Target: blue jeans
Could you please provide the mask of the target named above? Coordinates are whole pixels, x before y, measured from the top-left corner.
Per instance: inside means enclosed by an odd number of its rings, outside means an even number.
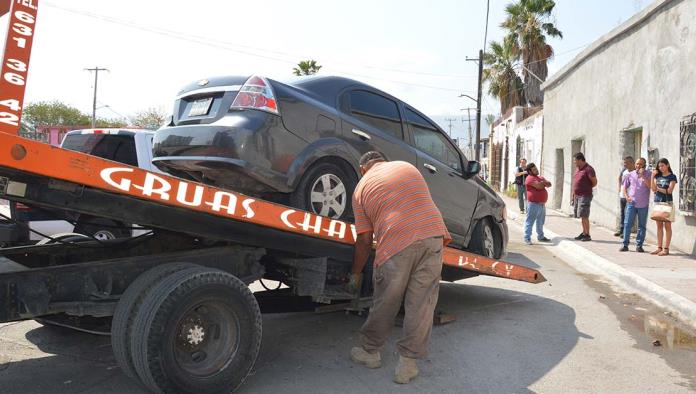
[[[636,208],[633,203],[627,203],[625,213],[625,220],[623,230],[623,246],[629,246],[631,230],[636,216],[638,217],[638,229],[636,239],[636,246],[642,246],[646,235],[646,225],[649,207]]]
[[[536,221],[536,227],[537,239],[544,239],[543,227],[545,222],[545,204],[540,203],[528,202],[528,210],[525,222],[524,235],[524,241],[530,241],[531,239],[532,227]]]
[[[517,194],[519,206],[520,211],[523,212],[525,211],[527,203],[526,189],[526,185],[519,185],[518,183],[517,188]]]

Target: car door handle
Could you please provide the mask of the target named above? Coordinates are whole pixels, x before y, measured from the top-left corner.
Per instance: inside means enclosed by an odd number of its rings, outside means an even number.
[[[430,164],[426,163],[425,162],[423,166],[431,172],[433,173],[437,173],[437,171],[438,171],[436,167]]]
[[[357,135],[362,138],[366,140],[370,140],[371,138],[371,136],[365,132],[362,131],[357,129],[352,129],[352,133]]]

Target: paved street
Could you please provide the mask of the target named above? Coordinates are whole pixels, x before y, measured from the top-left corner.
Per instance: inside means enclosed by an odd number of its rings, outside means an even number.
[[[439,309],[458,316],[458,321],[434,328],[431,357],[421,363],[421,376],[407,387],[398,387],[401,392],[432,393],[488,392],[492,393],[529,392],[696,392],[696,339],[670,321],[667,316],[633,296],[615,294],[607,285],[576,273],[541,246],[522,246],[519,228],[512,224],[510,261],[540,268],[549,281],[539,285],[488,278],[475,278],[456,284],[442,284]],[[376,371],[352,365],[347,356],[350,347],[357,342],[357,332],[363,317],[338,313],[322,315],[299,314],[266,315],[264,319],[264,343],[255,370],[240,391],[246,393],[316,393],[393,392],[398,388],[390,381],[396,359],[392,340],[384,357],[386,366]],[[113,359],[108,338],[44,327],[32,321],[0,325],[0,378],[3,393],[78,392],[138,392],[138,387],[122,375]],[[653,346],[658,339],[662,346]]]

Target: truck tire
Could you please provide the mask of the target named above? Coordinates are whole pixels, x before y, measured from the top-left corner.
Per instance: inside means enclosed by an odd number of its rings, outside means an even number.
[[[475,253],[491,258],[500,258],[501,249],[498,245],[498,241],[496,238],[494,230],[488,218],[484,218],[478,221],[474,229],[468,249]]]
[[[118,365],[126,376],[136,380],[138,376],[133,366],[133,362],[130,352],[131,348],[132,326],[136,313],[151,289],[165,277],[173,273],[187,268],[196,267],[196,265],[188,263],[171,263],[154,267],[138,276],[127,288],[120,298],[114,313],[111,326],[111,343],[114,356]]]
[[[338,165],[330,162],[323,162],[309,168],[303,176],[295,191],[290,195],[290,205],[297,208],[334,219],[344,219],[352,217],[352,194],[358,181]],[[319,196],[313,199],[313,195]]]
[[[262,333],[262,322],[259,307],[251,291],[242,281],[230,274],[219,270],[207,268],[188,268],[169,275],[153,288],[139,309],[133,326],[131,352],[135,369],[144,385],[152,391],[171,393],[212,393],[233,391],[241,385],[253,367],[259,352]]]

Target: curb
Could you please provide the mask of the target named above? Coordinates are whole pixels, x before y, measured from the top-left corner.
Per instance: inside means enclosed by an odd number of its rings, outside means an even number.
[[[612,282],[626,290],[637,294],[648,301],[672,313],[674,317],[696,329],[696,303],[662,287],[578,245],[574,242],[564,238],[545,228],[544,231],[547,236],[558,243],[551,245],[538,244],[553,252],[565,262],[578,271],[600,276]],[[523,230],[523,225],[514,221],[520,217],[516,215],[510,215],[509,224],[513,224]]]

